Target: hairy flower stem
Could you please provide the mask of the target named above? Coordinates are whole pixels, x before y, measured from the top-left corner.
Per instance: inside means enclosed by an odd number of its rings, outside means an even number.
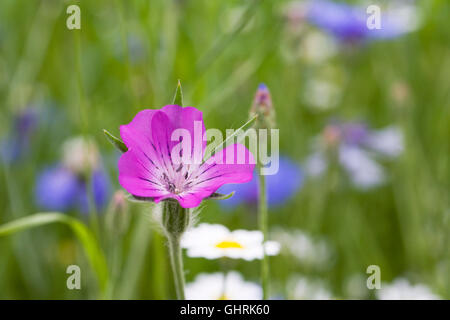
[[[264,245],[268,237],[268,220],[267,197],[265,176],[259,173],[259,195],[258,210],[259,228],[263,234],[264,240]],[[268,299],[269,291],[269,265],[268,258],[264,248],[264,254],[263,259],[261,265],[261,276],[263,292],[263,299]]]
[[[181,207],[178,202],[169,200],[163,202],[162,222],[168,242],[169,252],[176,292],[177,299],[181,300],[185,300],[184,287],[185,282],[184,279],[184,275],[182,255],[180,243],[181,236],[188,226],[190,217],[189,210]]]
[[[180,243],[180,239],[177,237],[169,237],[168,239],[170,259],[172,268],[175,286],[177,299],[180,300],[185,300],[184,289],[185,282],[184,279],[183,264]]]

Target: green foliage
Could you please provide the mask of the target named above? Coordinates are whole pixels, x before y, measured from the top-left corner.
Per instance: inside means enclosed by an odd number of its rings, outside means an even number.
[[[318,180],[307,180],[300,191],[282,206],[268,208],[270,229],[302,230],[329,243],[333,252],[331,260],[320,268],[296,260],[286,253],[270,258],[271,291],[287,298],[292,275],[299,274],[324,281],[337,298],[348,298],[349,280],[359,276],[365,277],[367,265],[380,265],[383,283],[404,276],[426,284],[442,297],[450,298],[449,254],[450,232],[450,155],[448,140],[450,136],[450,56],[448,46],[450,39],[450,1],[428,0],[418,1],[422,16],[421,29],[400,38],[338,48],[335,55],[319,61],[311,61],[306,33],[318,31],[306,25],[289,25],[284,12],[287,1],[177,1],[155,0],[79,1],[81,12],[81,30],[68,30],[65,24],[67,3],[62,1],[15,0],[0,2],[0,147],[14,125],[13,115],[27,106],[36,106],[41,120],[22,159],[1,166],[0,178],[0,298],[53,299],[103,297],[89,287],[76,293],[65,290],[65,265],[87,258],[101,289],[108,288],[110,296],[119,298],[152,299],[174,298],[175,294],[170,282],[168,259],[164,241],[156,231],[149,231],[151,204],[130,204],[130,227],[122,237],[104,228],[104,212],[99,212],[98,221],[75,210],[62,214],[22,215],[42,210],[36,205],[34,185],[41,170],[59,160],[64,139],[76,135],[91,135],[97,143],[114,190],[121,188],[117,180],[117,153],[106,141],[105,137],[121,152],[128,150],[121,140],[102,128],[116,132],[120,125],[129,123],[137,112],[145,108],[159,108],[170,103],[196,107],[203,111],[206,128],[236,128],[246,120],[258,84],[263,81],[270,89],[280,134],[280,152],[302,165],[311,150],[311,142],[331,119],[362,120],[375,129],[394,124],[404,132],[405,150],[395,162],[380,159],[389,179],[385,185],[366,192],[353,188],[335,172]],[[202,206],[198,221],[223,224],[232,229],[258,229],[254,207],[242,205],[230,210],[223,209],[220,201],[207,201]],[[219,261],[185,258],[186,282],[202,272],[215,272],[222,267]],[[339,92],[325,108],[314,108],[310,100],[316,82],[329,84]],[[259,281],[259,262],[235,261],[234,267],[248,280]],[[73,232],[81,243],[85,256],[69,250]],[[11,237],[3,236],[23,230],[27,232]],[[183,81],[183,93],[180,82],[173,94],[177,78]],[[52,227],[36,228],[52,223]]]
[[[108,271],[105,259],[102,251],[95,237],[85,224],[76,219],[60,213],[54,212],[49,212],[47,213],[38,213],[28,216],[0,225],[0,237],[5,236],[12,235],[19,232],[45,225],[55,223],[61,223],[69,226],[80,242],[92,267],[96,274],[100,290],[104,291],[106,287],[108,279]]]

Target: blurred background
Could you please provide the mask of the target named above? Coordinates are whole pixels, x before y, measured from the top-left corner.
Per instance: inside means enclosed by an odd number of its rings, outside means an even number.
[[[280,254],[270,258],[272,299],[371,299],[406,296],[413,291],[418,298],[450,298],[450,107],[450,2],[445,0],[399,1],[216,1],[201,0],[95,1],[3,0],[0,4],[0,225],[37,212],[58,211],[81,221],[91,232],[106,263],[109,276],[103,287],[96,280],[103,271],[94,270],[85,251],[88,244],[63,224],[51,224],[0,237],[0,299],[86,299],[103,297],[123,299],[162,299],[175,298],[165,241],[151,221],[152,206],[127,202],[118,183],[117,161],[120,155],[104,137],[102,128],[118,136],[120,125],[129,123],[137,112],[145,108],[159,108],[172,102],[177,82],[181,78],[185,104],[203,110],[206,128],[238,128],[248,120],[248,112],[260,83],[265,83],[271,96],[280,135],[280,172],[268,178],[270,238],[282,244]],[[229,200],[205,202],[198,219],[203,222],[223,224],[230,229],[257,229],[255,183],[225,188],[237,194]],[[199,273],[237,270],[246,281],[259,282],[259,261],[222,261],[185,257],[186,280],[191,283]],[[366,7],[372,3],[381,7],[381,30],[369,30],[366,25]],[[74,263],[82,269],[82,290],[68,290],[66,268]],[[366,287],[368,265],[379,265],[384,294]],[[81,8],[81,29],[68,30],[66,7],[75,3]]]

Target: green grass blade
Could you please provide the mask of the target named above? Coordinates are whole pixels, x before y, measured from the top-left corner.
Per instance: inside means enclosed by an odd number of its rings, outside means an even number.
[[[89,261],[97,276],[99,287],[102,292],[104,292],[108,279],[108,271],[106,261],[102,251],[100,248],[96,239],[90,230],[83,223],[76,219],[61,213],[53,212],[47,213],[38,213],[11,221],[0,226],[0,237],[11,235],[18,232],[53,223],[61,223],[70,227],[80,241]]]

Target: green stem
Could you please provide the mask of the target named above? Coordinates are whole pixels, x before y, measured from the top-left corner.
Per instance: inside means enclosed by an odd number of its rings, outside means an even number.
[[[258,210],[259,228],[263,234],[264,240],[264,245],[268,237],[268,219],[267,196],[265,176],[259,173],[259,195]],[[269,291],[269,261],[264,249],[263,251],[264,253],[263,259],[261,265],[261,276],[263,292],[263,299],[268,299]]]
[[[177,299],[180,300],[185,300],[184,287],[185,282],[184,279],[183,265],[182,256],[180,242],[180,237],[172,235],[168,237],[170,260],[172,268],[175,286]]]
[[[182,235],[189,225],[190,214],[189,209],[182,208],[177,201],[168,200],[163,202],[163,206],[162,221],[166,236],[168,240],[169,252],[171,265],[172,267],[177,299],[183,300],[185,299],[184,290],[184,278],[183,265],[180,241]]]

